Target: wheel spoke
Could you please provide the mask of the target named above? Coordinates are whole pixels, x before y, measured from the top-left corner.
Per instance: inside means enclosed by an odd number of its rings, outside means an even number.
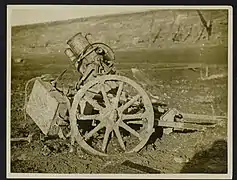
[[[123,122],[121,122],[120,125],[120,127],[124,128],[126,130],[132,134],[140,139],[141,139],[140,134],[133,129],[129,126]]]
[[[110,128],[106,127],[106,129],[103,141],[102,146],[102,150],[104,153],[108,142],[109,136],[111,131]]]
[[[97,110],[102,111],[103,109],[104,108],[100,105],[99,105],[97,101],[90,98],[86,96],[83,98]]]
[[[145,114],[143,113],[140,113],[136,114],[123,114],[121,118],[123,120],[127,120],[138,119],[142,119],[143,118]]]
[[[128,102],[119,108],[120,111],[122,112],[128,108],[135,102],[140,98],[140,95],[137,95],[135,96]]]
[[[141,125],[145,123],[141,120],[139,121],[135,121],[131,120],[133,121],[126,121],[127,124],[141,124]]]
[[[83,114],[86,106],[86,101],[85,100],[81,100],[79,103],[80,107],[80,113]]]
[[[116,95],[115,102],[115,106],[118,107],[118,105],[120,98],[123,88],[124,82],[121,82],[119,85],[119,87]]]
[[[94,129],[89,132],[90,133],[85,134],[84,139],[87,140],[91,137],[92,137],[94,133],[95,133],[104,127],[105,126],[101,123],[97,125]]]
[[[123,150],[125,150],[125,146],[120,132],[119,130],[119,126],[116,126],[114,129],[116,136],[120,145]]]
[[[78,114],[77,119],[80,120],[100,120],[100,114],[90,115],[88,115]]]
[[[110,103],[108,97],[107,97],[105,89],[104,84],[101,84],[101,90],[103,97],[106,107],[109,107],[110,105]]]

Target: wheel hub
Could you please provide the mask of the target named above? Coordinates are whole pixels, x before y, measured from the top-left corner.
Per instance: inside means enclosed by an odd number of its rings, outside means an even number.
[[[118,120],[119,116],[118,117],[118,112],[115,108],[114,110],[112,110],[109,117],[112,122],[116,122]]]
[[[111,110],[104,115],[103,118],[105,120],[106,124],[112,125],[112,126],[117,122],[119,118],[118,111],[115,109],[113,109]]]

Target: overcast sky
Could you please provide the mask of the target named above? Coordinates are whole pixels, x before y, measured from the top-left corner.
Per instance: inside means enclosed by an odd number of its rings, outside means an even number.
[[[61,5],[48,6],[44,5],[42,6],[36,5],[34,6],[30,5],[26,6],[17,5],[13,6],[8,7],[10,11],[10,22],[12,26],[36,23],[52,21],[71,19],[85,17],[100,15],[111,14],[125,13],[143,11],[155,9],[160,8],[157,6],[117,6],[119,5],[113,6],[106,6],[98,5],[94,6],[90,5],[85,6],[79,5],[73,5],[69,6]]]

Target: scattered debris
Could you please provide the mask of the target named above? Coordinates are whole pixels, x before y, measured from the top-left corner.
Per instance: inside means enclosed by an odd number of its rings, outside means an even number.
[[[189,162],[189,160],[185,158],[179,157],[174,157],[174,161],[177,163],[181,163],[180,164]]]
[[[214,79],[223,78],[229,75],[225,73],[226,74],[219,74],[211,75],[207,77],[202,77],[201,80],[210,80]]]
[[[26,141],[30,143],[31,143],[31,142],[33,138],[32,138],[34,134],[35,133],[31,133],[26,137],[12,138],[11,137],[11,142],[17,142],[22,141]]]
[[[22,58],[15,58],[13,59],[15,63],[24,63],[26,61]]]
[[[44,156],[48,156],[51,152],[51,151],[47,145],[44,145],[43,150],[42,148],[42,153]]]

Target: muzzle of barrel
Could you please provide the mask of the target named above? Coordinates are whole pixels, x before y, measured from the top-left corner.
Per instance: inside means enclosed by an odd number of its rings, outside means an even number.
[[[84,49],[90,45],[90,44],[87,40],[82,34],[83,33],[79,32],[70,39],[67,42],[67,43],[70,47],[75,56],[79,56],[84,50]]]
[[[65,56],[68,56],[73,63],[77,58],[77,57],[70,48],[68,48],[63,52],[67,55]]]

